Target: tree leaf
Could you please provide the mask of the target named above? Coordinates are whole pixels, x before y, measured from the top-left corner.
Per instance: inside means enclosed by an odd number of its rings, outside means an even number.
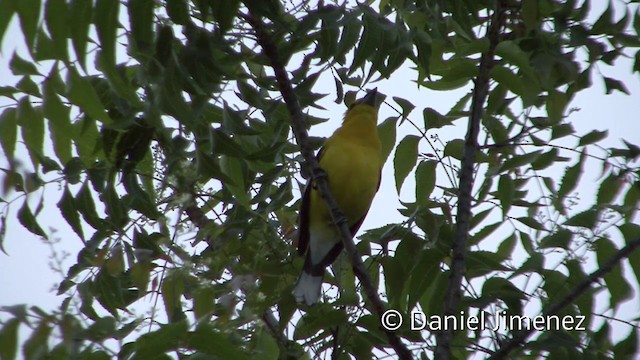
[[[49,129],[55,152],[61,163],[66,163],[72,158],[72,149],[73,129],[70,120],[70,109],[62,103],[55,91],[54,86],[51,81],[45,79],[44,87],[43,110],[44,115],[49,121]]]
[[[582,174],[583,170],[583,165],[586,153],[582,152],[580,158],[574,166],[567,168],[561,182],[558,192],[557,196],[559,199],[563,199],[569,194],[577,187],[579,179]]]
[[[18,343],[18,333],[20,322],[18,318],[12,318],[3,323],[2,329],[1,327],[0,332],[0,358],[5,359],[14,359],[17,353]]]
[[[79,236],[81,240],[84,240],[84,236],[81,223],[79,214],[75,204],[75,200],[67,187],[65,187],[63,194],[60,200],[57,205],[66,221],[71,227],[75,233]]]
[[[622,272],[621,265],[616,265],[604,278],[610,297],[610,306],[616,308],[623,302],[633,296],[633,291]],[[602,267],[604,263],[613,257],[618,250],[611,240],[603,237],[602,237],[595,242],[595,249],[598,265],[598,266]]]
[[[82,68],[86,70],[86,64],[87,44],[89,29],[92,19],[92,2],[84,0],[70,0],[70,12],[69,17],[74,20],[69,23],[70,27],[72,42],[76,56]]]
[[[399,194],[404,181],[416,164],[418,152],[418,145],[420,140],[420,136],[408,135],[401,140],[396,150],[394,160],[394,170],[397,193]]]
[[[35,168],[37,168],[39,164],[39,158],[43,152],[44,144],[44,120],[41,110],[33,108],[27,96],[25,96],[19,101],[17,109],[17,120],[22,130],[22,137],[25,142]]]
[[[129,14],[130,24],[131,28],[132,42],[136,51],[145,52],[149,52],[153,47],[153,25],[154,7],[155,5],[153,0],[134,0],[129,2],[127,6]]]
[[[109,69],[115,68],[116,56],[116,38],[118,26],[119,7],[121,2],[117,1],[107,0],[97,0],[95,6],[94,22],[96,27],[97,33],[101,48],[100,54],[99,55],[101,63]],[[141,15],[136,14],[135,18],[137,18]]]
[[[189,11],[188,4],[186,0],[169,0],[166,4],[167,13],[171,19],[174,23],[179,25],[183,25],[187,23],[189,19]]]
[[[515,186],[513,181],[509,175],[505,174],[500,177],[498,185],[497,196],[500,201],[502,213],[503,213],[503,219],[506,218],[514,199],[515,190]]]
[[[44,237],[46,240],[47,235],[37,222],[37,221],[30,208],[27,201],[25,201],[22,206],[18,213],[18,219],[21,224],[28,230],[32,233],[36,235]]]
[[[386,159],[387,160],[395,145],[396,139],[396,131],[397,117],[389,117],[378,125],[378,135],[381,142],[382,148],[381,152],[382,154],[382,164],[386,163]]]
[[[5,108],[0,116],[0,139],[3,150],[7,159],[12,159],[14,155],[17,137],[17,122],[16,109],[12,107],[7,107],[9,108]]]
[[[600,141],[604,139],[608,136],[608,130],[600,131],[596,130],[592,130],[592,131],[585,135],[581,137],[579,141],[578,146],[584,146],[599,142]]]
[[[466,261],[467,277],[470,279],[486,275],[495,271],[504,271],[509,269],[502,265],[499,258],[496,253],[488,251],[472,251],[467,253]]]
[[[556,232],[543,238],[540,242],[540,248],[551,248],[556,247],[568,250],[570,245],[573,238],[573,233],[566,229],[561,228]]]
[[[436,169],[437,163],[434,161],[428,161],[421,161],[418,166],[416,170],[416,202],[420,205],[425,205],[429,200],[431,194],[435,186],[436,180]]]
[[[40,75],[40,74],[36,67],[33,63],[26,60],[20,57],[16,51],[14,53],[9,64],[11,70],[14,75]]]
[[[25,37],[26,42],[30,52],[34,47],[35,39],[38,26],[39,15],[41,7],[41,0],[22,0],[14,2],[19,19],[22,31]]]
[[[67,43],[70,33],[70,29],[69,12],[66,0],[48,0],[45,4],[45,22],[53,43],[53,47],[56,55],[56,58],[67,61],[68,60]]]
[[[624,83],[619,80],[607,77],[603,77],[604,82],[605,84],[606,94],[610,94],[614,91],[619,91],[627,95],[630,95],[630,93],[626,87]]]
[[[79,75],[76,69],[72,67],[69,69],[67,79],[67,97],[73,104],[78,106],[82,111],[94,119],[102,122],[106,125],[110,125],[112,121],[106,112],[105,107],[101,102],[95,90],[89,81],[85,78]],[[110,0],[102,0],[106,2]]]

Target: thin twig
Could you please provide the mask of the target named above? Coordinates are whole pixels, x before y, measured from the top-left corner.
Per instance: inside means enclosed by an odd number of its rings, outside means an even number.
[[[275,44],[261,19],[256,17],[251,12],[252,2],[245,2],[250,14],[240,15],[254,29],[258,42],[271,63],[279,89],[291,117],[291,127],[306,163],[309,165],[311,179],[326,203],[332,219],[338,230],[340,238],[349,257],[355,274],[358,278],[366,294],[372,305],[373,311],[380,319],[386,309],[370,276],[365,267],[360,255],[357,250],[350,233],[347,220],[331,193],[325,172],[321,169],[313,151],[306,128],[304,117],[285,67],[280,58]],[[396,333],[387,329],[383,329],[391,345],[400,359],[412,359],[412,354]]]
[[[640,245],[640,237],[629,242],[598,269],[592,273],[572,289],[572,291],[559,301],[551,305],[544,310],[541,315],[545,317],[556,314],[567,306],[573,303],[585,292],[591,288],[591,285],[607,274],[624,259],[629,257]],[[536,331],[534,328],[516,331],[510,339],[502,343],[502,345],[488,360],[504,359],[508,357],[510,352],[523,343]]]
[[[486,99],[489,87],[490,73],[494,63],[494,53],[499,41],[500,31],[504,13],[502,1],[498,1],[488,29],[489,48],[481,57],[473,94],[468,129],[465,139],[464,152],[461,164],[456,222],[456,232],[452,249],[452,261],[448,286],[446,291],[443,312],[444,316],[456,314],[461,295],[461,285],[464,272],[468,233],[470,225],[472,201],[472,193],[474,178],[474,167],[476,160],[476,151],[478,151],[478,137]],[[449,360],[451,353],[451,343],[454,329],[450,326],[446,326],[437,336],[437,345],[434,358],[442,360]]]

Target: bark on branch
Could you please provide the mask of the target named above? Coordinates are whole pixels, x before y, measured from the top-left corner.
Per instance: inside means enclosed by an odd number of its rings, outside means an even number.
[[[461,295],[461,286],[464,273],[468,234],[470,225],[472,202],[472,192],[474,180],[474,167],[476,163],[476,151],[478,151],[478,136],[484,111],[484,106],[489,88],[490,72],[494,63],[494,54],[500,38],[500,30],[503,22],[504,12],[502,1],[498,1],[488,29],[489,48],[481,56],[478,75],[475,81],[467,134],[465,140],[463,156],[461,164],[455,237],[452,247],[452,260],[448,288],[446,289],[443,316],[456,315]],[[437,336],[437,344],[435,354],[435,359],[448,360],[451,354],[451,345],[454,329],[450,326],[446,326]]]

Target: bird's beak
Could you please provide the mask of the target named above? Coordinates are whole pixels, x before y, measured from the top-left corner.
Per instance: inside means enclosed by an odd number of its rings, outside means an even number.
[[[368,91],[366,95],[364,96],[360,102],[371,106],[374,107],[376,106],[377,88]]]

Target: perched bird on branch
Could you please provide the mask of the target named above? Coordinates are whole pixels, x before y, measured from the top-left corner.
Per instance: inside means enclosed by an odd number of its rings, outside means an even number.
[[[377,110],[376,105],[377,89],[372,89],[363,98],[351,104],[344,117],[343,123],[324,144],[317,155],[320,166],[326,174],[332,194],[347,220],[353,237],[362,224],[380,184],[380,178],[382,163],[381,145],[377,130]],[[296,302],[312,305],[319,301],[325,268],[334,262],[343,249],[343,245],[325,202],[310,179],[303,195],[298,221],[298,253],[305,256],[304,266],[293,291]]]

